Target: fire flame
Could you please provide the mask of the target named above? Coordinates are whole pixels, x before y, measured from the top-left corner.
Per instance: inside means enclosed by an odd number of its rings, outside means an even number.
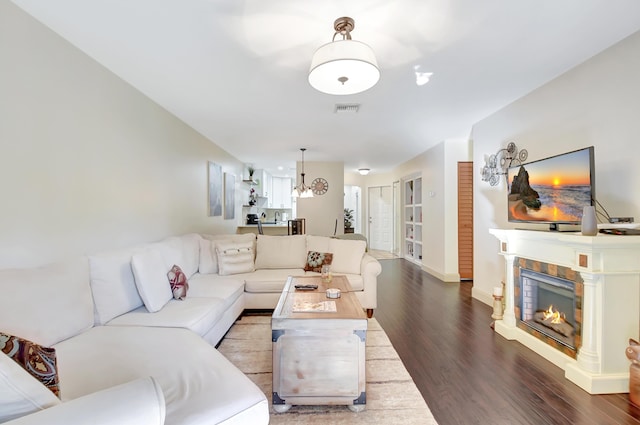
[[[551,324],[559,324],[564,322],[565,320],[565,314],[560,312],[556,310],[554,310],[553,305],[550,305],[548,309],[542,313],[545,321],[550,319]]]

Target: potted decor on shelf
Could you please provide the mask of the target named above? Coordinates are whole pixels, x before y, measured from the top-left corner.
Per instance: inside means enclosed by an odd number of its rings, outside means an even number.
[[[257,198],[257,194],[254,188],[252,188],[250,189],[249,198],[249,205],[252,206],[256,205]]]
[[[249,175],[249,180],[253,180],[253,176],[255,172],[255,168],[251,165],[247,167],[247,168]]]
[[[344,208],[344,233],[354,233],[353,223],[354,219],[353,214],[353,210],[346,208]]]

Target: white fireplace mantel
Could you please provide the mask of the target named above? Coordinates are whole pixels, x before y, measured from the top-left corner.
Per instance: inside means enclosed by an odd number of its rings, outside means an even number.
[[[552,232],[511,229],[489,229],[490,233],[500,240],[500,253],[505,259],[505,310],[503,320],[496,320],[495,330],[507,339],[516,340],[547,359],[565,371],[565,377],[592,394],[629,392],[629,363],[625,355],[628,338],[640,338],[640,236],[617,236],[611,235],[583,236],[579,233]],[[584,283],[583,306],[582,345],[578,350],[577,359],[572,358],[517,327],[514,306],[514,261],[516,257],[567,267],[580,273]]]

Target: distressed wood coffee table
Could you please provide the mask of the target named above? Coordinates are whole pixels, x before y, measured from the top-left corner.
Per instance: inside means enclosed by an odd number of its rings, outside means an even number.
[[[272,401],[275,412],[286,412],[293,405],[347,405],[353,412],[363,411],[366,403],[365,374],[365,347],[367,324],[366,315],[344,276],[334,276],[330,284],[323,283],[319,277],[289,277],[271,319],[273,350],[273,386]],[[312,306],[327,301],[335,301],[336,312],[296,312],[301,306]],[[336,299],[326,298],[326,288],[336,288],[341,290],[341,297]],[[295,289],[296,284],[318,284],[318,290],[304,291]]]

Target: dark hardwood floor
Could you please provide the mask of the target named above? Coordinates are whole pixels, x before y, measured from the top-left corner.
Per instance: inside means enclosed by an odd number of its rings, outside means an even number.
[[[403,259],[381,260],[382,273],[378,278],[378,305],[375,316],[388,335],[433,413],[439,425],[476,424],[514,425],[519,424],[592,424],[596,425],[621,424],[640,424],[640,410],[628,401],[628,394],[617,394],[592,396],[565,378],[562,370],[517,342],[506,340],[490,328],[492,308],[471,297],[472,282],[445,283],[424,272],[417,266]]]

